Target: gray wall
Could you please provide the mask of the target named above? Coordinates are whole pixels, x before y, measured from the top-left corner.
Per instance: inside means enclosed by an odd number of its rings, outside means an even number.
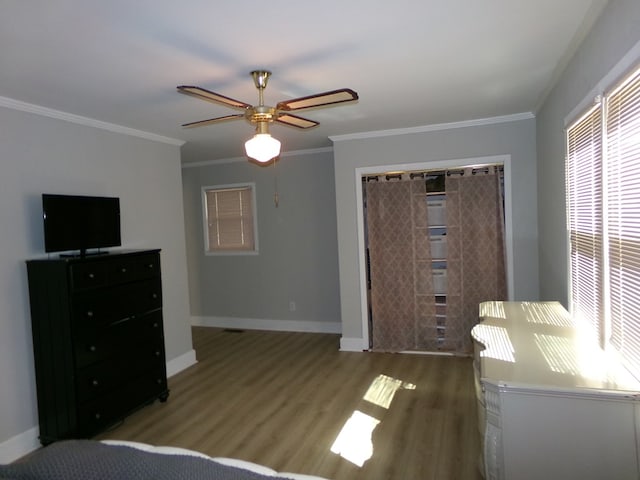
[[[258,166],[245,160],[183,168],[183,177],[191,310],[196,324],[253,328],[340,332],[334,175],[331,151],[320,150],[314,153],[294,156],[283,156],[276,166]],[[201,193],[202,186],[256,182],[259,255],[211,256],[204,253],[203,215]],[[279,208],[275,207],[273,199],[276,181],[279,193]],[[295,302],[295,311],[290,311],[290,302]]]
[[[514,285],[513,298],[520,300],[538,300],[538,284],[536,184],[535,121],[533,117],[514,121],[399,135],[357,139],[337,139],[334,146],[341,310],[343,333],[343,349],[353,349],[363,337],[360,292],[360,273],[356,225],[357,205],[355,191],[356,169],[368,166],[418,163],[500,155],[511,155],[513,181],[512,194]]]
[[[544,300],[560,300],[566,307],[568,300],[568,265],[565,202],[564,172],[565,140],[564,134],[565,120],[576,108],[589,102],[599,90],[610,82],[612,69],[620,72],[633,63],[640,64],[637,45],[640,40],[640,0],[611,0],[577,51],[537,115],[538,187],[540,297]]]
[[[37,445],[37,410],[25,259],[44,257],[41,205],[41,192],[119,196],[121,201],[123,248],[161,248],[166,344],[168,361],[192,351],[188,312],[180,160],[179,146],[111,132],[60,120],[0,107],[0,230],[2,239],[0,253],[0,461],[7,461]]]

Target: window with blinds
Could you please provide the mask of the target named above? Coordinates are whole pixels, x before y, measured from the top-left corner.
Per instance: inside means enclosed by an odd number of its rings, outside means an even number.
[[[592,323],[604,346],[616,348],[636,375],[640,375],[640,68],[611,91],[602,96],[602,100],[571,125],[567,131],[567,151],[566,174],[567,211],[570,249],[571,309],[574,315]]]
[[[255,205],[254,200],[254,192],[255,186],[251,184],[243,184],[241,185],[232,185],[208,187],[203,188],[204,217],[205,221],[205,248],[207,253],[257,253]]]
[[[571,310],[575,317],[589,322],[594,328],[598,336],[602,338],[601,320],[603,316],[603,273],[602,256],[603,240],[602,195],[602,160],[601,109],[598,104],[567,131],[567,144],[568,148],[566,180],[568,225],[569,229],[571,289]]]
[[[607,192],[606,218],[607,222],[609,287],[611,332],[611,342],[622,354],[628,360],[640,370],[640,69],[608,96],[606,110],[606,151],[605,160],[607,176],[606,186]]]

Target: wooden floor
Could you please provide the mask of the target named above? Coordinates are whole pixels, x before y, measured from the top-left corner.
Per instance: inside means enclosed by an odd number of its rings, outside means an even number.
[[[465,358],[396,354],[339,352],[339,335],[246,331],[238,332],[195,326],[193,334],[198,363],[169,379],[170,397],[166,403],[157,402],[128,417],[124,423],[99,437],[139,441],[159,445],[171,445],[197,450],[212,456],[234,457],[266,465],[277,470],[319,475],[335,480],[420,479],[481,479],[477,467],[479,444],[471,359]],[[333,446],[341,432],[344,440]],[[353,427],[348,437],[344,426]]]

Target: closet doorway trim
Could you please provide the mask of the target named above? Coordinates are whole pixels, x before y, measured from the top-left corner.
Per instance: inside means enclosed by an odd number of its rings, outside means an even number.
[[[363,347],[364,351],[369,349],[370,334],[368,323],[366,261],[362,177],[367,175],[382,174],[386,172],[410,171],[426,171],[455,169],[490,164],[504,164],[504,187],[505,241],[507,288],[507,299],[512,299],[514,289],[513,282],[513,244],[512,221],[512,196],[511,155],[497,155],[495,156],[477,157],[404,164],[393,164],[355,168],[356,213],[360,288],[360,303]]]

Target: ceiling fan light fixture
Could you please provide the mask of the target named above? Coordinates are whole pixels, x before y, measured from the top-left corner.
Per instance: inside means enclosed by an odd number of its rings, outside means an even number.
[[[276,157],[280,154],[281,142],[274,138],[268,133],[257,133],[245,143],[245,148],[247,156],[254,159],[259,162],[267,162]]]
[[[259,162],[265,163],[279,156],[281,143],[269,134],[268,125],[274,122],[302,129],[308,129],[317,126],[319,122],[295,115],[288,112],[304,109],[329,106],[358,100],[358,93],[347,88],[286,100],[279,103],[275,107],[264,105],[264,91],[267,85],[271,72],[267,70],[253,70],[251,74],[258,93],[258,105],[251,105],[211,91],[200,87],[184,85],[176,87],[179,92],[212,102],[221,104],[244,112],[183,124],[185,128],[203,126],[235,119],[243,118],[256,126],[255,136],[245,143],[245,150],[248,157]]]

